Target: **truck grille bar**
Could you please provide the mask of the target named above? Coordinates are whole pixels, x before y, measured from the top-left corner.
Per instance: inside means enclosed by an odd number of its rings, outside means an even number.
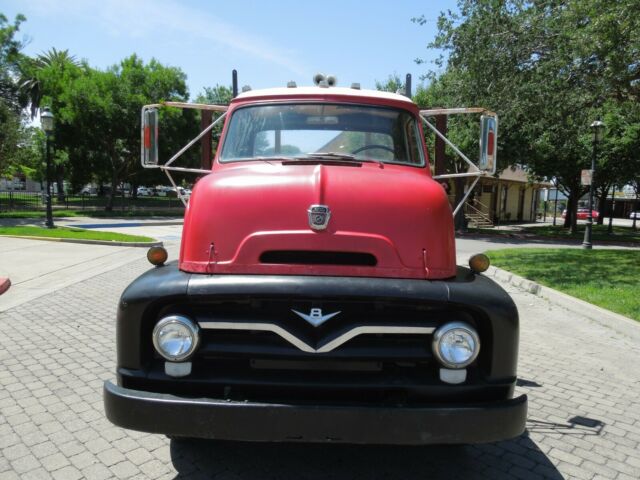
[[[267,331],[276,334],[300,350],[307,353],[324,353],[332,351],[350,340],[360,335],[369,334],[420,334],[429,335],[436,329],[433,327],[392,325],[357,326],[326,342],[321,344],[316,348],[310,345],[283,328],[273,323],[259,322],[241,322],[219,321],[203,321],[198,323],[201,329],[224,330]]]

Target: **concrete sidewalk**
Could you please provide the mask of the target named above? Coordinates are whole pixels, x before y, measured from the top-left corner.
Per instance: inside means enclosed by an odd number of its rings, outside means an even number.
[[[110,271],[136,260],[145,258],[147,249],[132,247],[108,246],[47,242],[32,240],[0,237],[0,277],[9,277],[12,283],[11,289],[0,297],[0,312],[76,283],[86,280],[102,273]],[[170,253],[170,258],[176,259],[180,242],[169,242],[166,246]]]

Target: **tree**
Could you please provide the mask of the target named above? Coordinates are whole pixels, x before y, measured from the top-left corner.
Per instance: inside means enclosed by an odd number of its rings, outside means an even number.
[[[77,75],[79,65],[74,56],[70,55],[67,49],[60,51],[53,48],[52,49],[33,58],[25,59],[21,68],[20,89],[28,95],[29,107],[32,120],[38,115],[40,104],[45,94],[49,97],[54,97],[61,92],[60,82],[69,80],[68,76],[66,75],[67,71],[73,71],[72,75]]]
[[[21,23],[27,19],[22,15],[17,15],[12,25],[4,15],[0,13],[0,102],[11,111],[18,115],[23,105],[23,97],[21,97],[19,89],[15,80],[18,75],[20,62],[24,59],[21,51],[23,47],[23,43],[15,39]]]
[[[580,170],[589,167],[591,150],[589,126],[596,116],[604,114],[609,101],[638,98],[637,79],[640,74],[640,64],[637,60],[640,4],[634,1],[608,2],[602,0],[542,1],[508,0],[460,0],[458,14],[442,13],[438,21],[439,32],[430,47],[443,49],[449,53],[444,74],[429,73],[426,77],[441,84],[441,90],[446,90],[448,99],[457,101],[457,105],[480,105],[497,111],[501,117],[499,158],[507,158],[508,162],[524,165],[537,177],[557,178],[560,188],[569,198],[569,207],[565,225],[575,230],[577,202],[586,190],[580,184]],[[599,161],[608,161],[607,150],[602,150]],[[425,18],[419,17],[413,20],[422,24]],[[445,61],[441,58],[437,66],[443,66]]]
[[[198,95],[195,100],[196,103],[214,104],[221,105],[228,105],[231,101],[233,97],[232,87],[217,84],[213,87],[205,87],[203,92]],[[222,122],[212,128],[212,140],[211,151],[216,152],[218,145],[218,141],[222,131],[223,125]],[[200,114],[201,117],[202,112]]]
[[[394,73],[393,75],[389,75],[388,79],[384,82],[375,81],[376,90],[389,92],[394,93],[403,92],[405,88],[405,84],[400,77],[400,76]]]
[[[213,87],[204,87],[204,90],[196,98],[195,103],[202,103],[224,105],[228,105],[231,101],[233,97],[232,87],[217,84]]]
[[[10,173],[11,169],[15,166],[16,158],[24,132],[22,124],[21,111],[24,101],[20,94],[16,81],[19,65],[23,57],[21,51],[23,44],[15,38],[21,24],[26,18],[18,14],[11,25],[7,18],[0,13],[0,174]]]
[[[15,158],[21,138],[22,132],[20,117],[13,111],[0,99],[0,174],[8,172],[11,165],[15,162]]]
[[[25,58],[21,64],[20,89],[27,97],[31,118],[35,118],[38,114],[42,101],[46,102],[56,116],[62,110],[65,101],[64,96],[68,86],[76,78],[84,74],[89,67],[86,63],[81,65],[76,60],[67,50],[58,50],[52,49],[33,58]],[[64,186],[65,168],[73,158],[72,152],[78,143],[76,132],[69,124],[58,119],[54,133],[56,152],[53,158],[53,163],[59,202],[64,200]]]
[[[65,105],[60,111],[62,120],[75,127],[81,143],[77,148],[84,154],[84,161],[90,163],[97,179],[108,181],[111,186],[106,205],[106,210],[112,210],[115,193],[121,182],[135,178],[140,172],[138,151],[140,147],[140,110],[143,105],[165,101],[186,101],[188,94],[185,74],[177,68],[164,66],[154,59],[146,64],[135,54],[105,71],[90,69],[70,83],[62,98]],[[166,156],[177,143],[183,143],[185,129],[195,123],[192,112],[166,108],[162,110],[160,129],[163,133],[161,145],[161,156]]]

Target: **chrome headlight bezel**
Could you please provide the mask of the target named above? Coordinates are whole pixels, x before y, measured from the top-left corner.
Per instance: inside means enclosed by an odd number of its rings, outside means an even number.
[[[168,361],[177,362],[184,361],[190,358],[197,349],[200,341],[199,328],[197,324],[187,317],[182,315],[170,315],[159,320],[153,329],[152,338],[153,344],[156,352]],[[192,341],[191,348],[187,351],[179,355],[170,355],[161,348],[160,343],[160,333],[163,328],[172,324],[176,324],[184,327],[191,337]]]
[[[439,327],[434,333],[432,343],[432,350],[438,361],[444,367],[452,369],[461,369],[466,367],[475,361],[480,351],[480,339],[476,330],[470,325],[464,322],[455,321],[447,323]],[[458,331],[462,334],[470,336],[473,342],[474,350],[471,356],[465,362],[456,363],[444,357],[440,347],[442,341],[445,336],[454,331]]]

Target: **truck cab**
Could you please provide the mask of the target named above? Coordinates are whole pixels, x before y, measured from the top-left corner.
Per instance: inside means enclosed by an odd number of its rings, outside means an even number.
[[[125,289],[118,306],[116,383],[104,383],[105,414],[113,423],[126,428],[175,436],[257,441],[391,444],[482,443],[513,437],[524,432],[527,396],[514,397],[518,348],[518,315],[515,305],[502,288],[476,270],[457,266],[452,210],[442,185],[432,177],[419,108],[407,97],[392,93],[326,86],[247,91],[235,97],[224,114],[224,125],[211,170],[196,183],[187,205],[179,260],[165,263],[163,259]]]

